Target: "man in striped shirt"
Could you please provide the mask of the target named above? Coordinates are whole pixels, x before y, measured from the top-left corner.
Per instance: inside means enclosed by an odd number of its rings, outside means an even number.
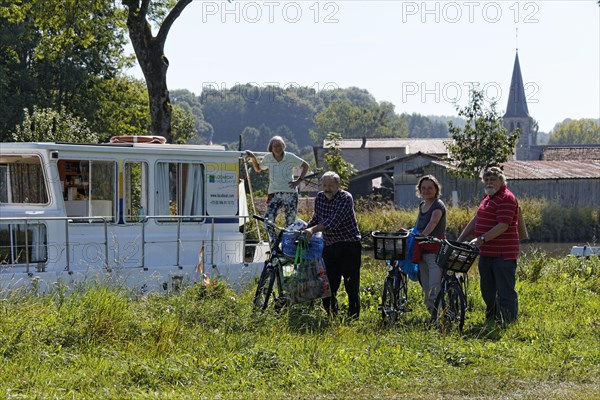
[[[483,180],[486,196],[482,200],[475,216],[465,228],[457,240],[464,241],[469,235],[474,237],[471,244],[480,248],[479,266],[481,294],[486,305],[486,320],[491,321],[509,323],[516,320],[518,312],[518,296],[515,289],[517,260],[519,253],[519,243],[517,226],[518,216],[518,204],[514,194],[507,189],[505,176],[499,167],[490,167],[483,172]]]
[[[323,306],[330,315],[337,315],[338,309],[336,294],[343,278],[349,304],[348,317],[356,320],[359,316],[360,306],[360,298],[359,293],[360,285],[361,247],[361,238],[356,217],[354,211],[353,197],[350,193],[340,188],[340,177],[336,172],[328,171],[322,177],[323,190],[316,195],[314,213],[305,230],[309,240],[312,233],[323,232],[325,244],[323,252],[323,258],[332,294],[330,298],[323,298]]]

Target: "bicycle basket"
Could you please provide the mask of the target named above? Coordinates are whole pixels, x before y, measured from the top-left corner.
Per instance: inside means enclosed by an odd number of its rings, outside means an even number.
[[[407,230],[403,229],[397,232],[388,232],[376,231],[371,233],[374,240],[374,253],[375,259],[384,260],[401,260],[405,259],[406,251],[406,242],[409,235]]]
[[[443,240],[440,250],[437,257],[437,263],[441,268],[457,272],[465,273],[469,270],[479,253],[479,249],[470,245],[470,244],[453,241]]]

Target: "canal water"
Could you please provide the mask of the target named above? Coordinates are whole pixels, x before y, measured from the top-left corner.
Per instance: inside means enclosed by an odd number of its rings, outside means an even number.
[[[521,248],[521,255],[529,253],[536,251],[540,251],[545,253],[553,257],[561,257],[569,255],[573,246],[579,246],[590,245],[585,243],[521,243],[520,250]]]

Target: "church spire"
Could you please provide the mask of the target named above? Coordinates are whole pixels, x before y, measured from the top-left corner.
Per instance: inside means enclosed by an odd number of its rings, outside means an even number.
[[[518,55],[518,51],[517,49],[513,70],[507,107],[504,118],[523,117],[529,117],[528,107],[527,105],[523,80],[521,73]]]

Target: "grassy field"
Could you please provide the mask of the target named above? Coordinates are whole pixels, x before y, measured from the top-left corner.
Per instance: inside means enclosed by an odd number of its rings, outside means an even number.
[[[484,324],[483,303],[479,294],[476,267],[471,270],[468,317],[463,334],[443,335],[426,325],[426,312],[417,283],[411,282],[410,298],[414,310],[389,329],[381,324],[378,306],[384,275],[383,262],[372,260],[366,251],[362,274],[362,311],[360,321],[329,320],[318,303],[297,305],[284,314],[252,312],[252,287],[237,293],[222,283],[209,287],[197,285],[169,295],[138,295],[116,287],[92,287],[69,293],[59,285],[53,294],[39,295],[24,292],[5,294],[0,300],[0,398],[9,399],[327,399],[600,399],[600,260],[572,258],[552,259],[539,252],[522,258],[519,267],[520,320],[507,328]],[[342,289],[342,307],[347,303]]]

